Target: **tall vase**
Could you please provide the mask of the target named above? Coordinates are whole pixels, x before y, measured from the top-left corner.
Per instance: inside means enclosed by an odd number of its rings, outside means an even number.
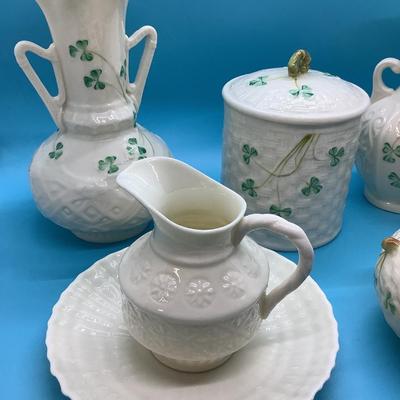
[[[75,235],[85,240],[95,242],[111,242],[125,239],[139,233],[145,229],[150,219],[146,210],[117,186],[115,179],[117,174],[136,160],[148,157],[171,154],[161,139],[136,123],[143,92],[157,42],[157,34],[154,28],[147,26],[141,28],[128,38],[125,34],[125,19],[128,0],[36,0],[46,17],[54,41],[47,50],[31,42],[23,41],[16,44],[15,53],[17,61],[47,107],[59,130],[43,143],[34,156],[30,170],[31,185],[35,201],[42,214],[57,224],[72,231]],[[49,93],[27,59],[26,52],[31,52],[52,62],[59,93],[53,97]],[[145,45],[134,83],[129,82],[129,50],[145,39]]]

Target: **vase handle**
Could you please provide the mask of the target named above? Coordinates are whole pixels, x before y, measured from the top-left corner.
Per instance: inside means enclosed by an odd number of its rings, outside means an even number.
[[[54,121],[58,128],[62,128],[62,106],[65,100],[65,91],[61,69],[54,43],[53,43],[46,49],[32,42],[26,41],[19,41],[15,47],[14,51],[17,62],[35,89],[46,106]],[[51,62],[53,67],[58,88],[58,94],[55,96],[51,96],[30,63],[26,54],[27,52],[31,52]]]
[[[389,68],[395,73],[400,74],[400,60],[393,58],[386,58],[379,62],[375,68],[373,76],[373,89],[371,98],[371,102],[374,103],[379,100],[392,94],[394,90],[386,86],[383,81],[382,76],[383,71],[387,68]]]
[[[266,214],[253,214],[243,218],[238,227],[233,237],[233,244],[238,245],[243,238],[251,231],[264,228],[284,236],[292,242],[298,250],[299,254],[299,261],[296,269],[286,280],[276,287],[268,294],[264,293],[260,299],[260,314],[263,319],[267,318],[272,309],[291,292],[297,289],[308,276],[311,271],[314,256],[314,252],[311,243],[302,228],[276,215]]]
[[[136,108],[136,113],[138,112],[141,102],[144,88],[152,62],[157,43],[157,32],[152,26],[144,26],[128,37],[127,42],[128,51],[130,50],[145,38],[146,38],[145,46],[143,52],[138,68],[134,83],[129,83],[129,91],[133,98]]]

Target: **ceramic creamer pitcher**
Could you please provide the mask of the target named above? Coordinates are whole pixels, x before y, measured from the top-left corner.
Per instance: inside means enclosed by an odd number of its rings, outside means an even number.
[[[149,350],[163,363],[175,369],[187,371],[204,371],[218,366],[251,340],[261,322],[283,298],[298,287],[310,273],[313,257],[313,249],[303,230],[299,227],[275,215],[256,214],[245,217],[246,203],[241,196],[180,161],[162,157],[135,162],[118,176],[117,183],[141,202],[154,218],[155,229],[140,238],[126,251],[119,267],[119,276],[123,297],[123,312],[130,333],[136,340]],[[300,253],[298,268],[282,284],[266,294],[269,277],[269,261],[272,251],[265,249],[245,235],[251,231],[263,228],[282,235],[292,241]]]
[[[139,203],[120,190],[115,181],[116,174],[127,167],[132,161],[156,155],[170,155],[163,141],[136,123],[143,92],[157,42],[157,32],[150,26],[143,27],[128,38],[125,34],[125,20],[127,0],[36,0],[46,17],[54,42],[46,49],[27,41],[19,42],[15,49],[16,59],[47,107],[59,130],[41,145],[34,157],[30,169],[31,185],[35,201],[42,214],[61,226],[69,229],[80,238],[95,242],[107,242],[121,240],[139,233],[147,226],[150,216]],[[28,51],[50,61],[53,66],[58,86],[58,93],[54,98],[50,95],[26,57]],[[134,83],[129,82],[129,50],[145,39],[145,45]]]
[[[378,63],[373,74],[373,83],[372,104],[364,114],[362,120],[362,129],[356,161],[357,167],[365,182],[364,193],[369,202],[378,207],[393,212],[400,213],[400,89],[394,90],[385,85],[382,78],[382,72],[389,67],[395,73],[400,74],[400,60],[393,58],[387,58]]]

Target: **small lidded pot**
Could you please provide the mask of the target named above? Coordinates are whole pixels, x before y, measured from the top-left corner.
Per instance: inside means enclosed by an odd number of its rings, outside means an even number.
[[[387,322],[400,338],[400,229],[391,237],[384,239],[382,243],[382,248],[383,250],[378,260],[375,271],[375,285],[379,302],[385,318]]]
[[[292,56],[287,67],[267,69],[233,79],[223,87],[225,105],[223,163],[222,182],[245,198],[249,213],[269,213],[278,215],[302,227],[308,236],[313,246],[318,247],[331,241],[341,230],[343,213],[360,132],[360,118],[370,103],[368,95],[359,87],[330,74],[308,69],[312,58],[306,50],[298,50]],[[264,246],[278,250],[294,250],[293,246],[285,239],[266,231],[259,231],[252,234],[255,240]]]

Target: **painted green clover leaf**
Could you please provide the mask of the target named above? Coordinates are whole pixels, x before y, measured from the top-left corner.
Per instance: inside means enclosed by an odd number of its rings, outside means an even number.
[[[314,94],[312,90],[312,88],[307,85],[302,85],[300,89],[298,88],[289,90],[289,93],[295,97],[303,96],[305,98],[309,98],[313,96]]]
[[[120,73],[120,77],[124,79],[125,81],[127,77],[127,60],[125,59],[122,66],[121,65]]]
[[[257,193],[255,189],[255,184],[254,180],[249,178],[250,179],[246,179],[246,181],[242,183],[242,191],[247,193],[249,196],[254,198],[257,197]]]
[[[284,218],[289,218],[292,213],[292,209],[290,208],[282,208],[276,205],[271,205],[269,212],[272,214],[277,215]]]
[[[261,76],[249,82],[249,86],[260,86],[267,85],[267,80],[268,76],[266,74],[265,76]]]
[[[96,90],[101,90],[105,89],[107,83],[100,81],[100,77],[102,73],[101,69],[90,70],[90,76],[84,76],[84,82],[86,87],[89,88],[93,87]]]
[[[56,160],[60,158],[62,156],[63,152],[63,144],[60,142],[59,141],[56,145],[55,150],[51,152],[48,154],[50,158]]]
[[[258,154],[257,150],[253,147],[251,147],[247,144],[246,144],[242,146],[243,155],[243,159],[246,164],[249,164],[250,162],[251,157],[255,156],[259,155]]]
[[[400,178],[395,172],[391,172],[388,176],[388,178],[391,182],[390,185],[396,188],[399,188],[400,190]]]
[[[396,313],[396,307],[394,303],[393,302],[392,294],[389,292],[388,292],[384,300],[384,307],[389,310],[390,310],[391,313],[394,314]]]
[[[307,183],[306,187],[305,187],[300,191],[304,194],[303,195],[307,197],[311,195],[312,194],[317,194],[321,191],[323,187],[320,183],[320,180],[316,177],[311,177],[310,182]]]
[[[88,40],[79,40],[75,43],[75,47],[74,45],[70,45],[69,48],[69,53],[71,57],[75,58],[78,53],[81,53],[80,58],[81,61],[92,61],[94,57],[92,53],[89,51],[87,49],[89,43]]]
[[[111,174],[116,172],[120,169],[119,168],[116,164],[115,166],[115,162],[117,158],[116,156],[108,156],[103,160],[98,161],[98,167],[100,171],[102,171],[107,170],[108,174]]]
[[[400,145],[396,146],[395,148],[390,145],[390,144],[386,142],[382,150],[385,155],[384,154],[383,160],[390,163],[394,163],[395,161],[394,155],[395,156],[400,158]]]
[[[147,158],[147,151],[145,147],[139,146],[137,144],[137,139],[133,137],[128,139],[128,144],[129,144],[126,148],[128,152],[129,155],[132,156],[135,154],[135,148],[137,148],[139,155],[138,159],[140,160],[141,159]]]
[[[338,165],[340,161],[340,158],[344,156],[345,152],[344,147],[342,147],[339,149],[336,147],[332,147],[328,152],[329,157],[330,155],[330,166],[332,166],[333,167]]]

